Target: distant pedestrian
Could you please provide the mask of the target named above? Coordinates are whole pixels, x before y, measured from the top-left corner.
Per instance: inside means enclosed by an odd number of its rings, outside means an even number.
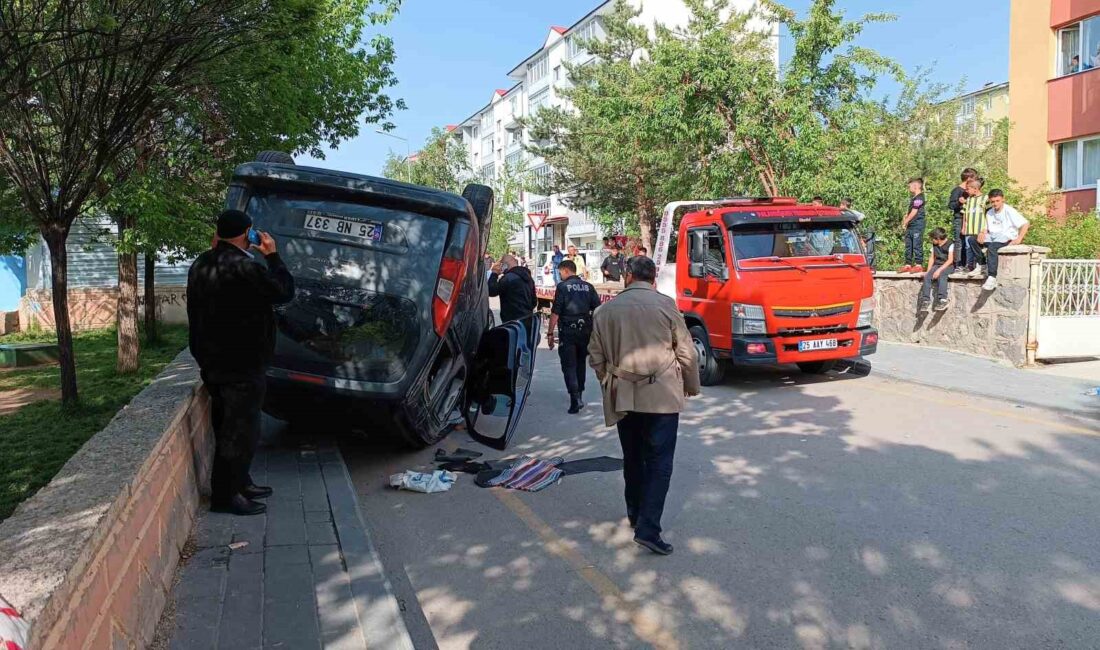
[[[861,222],[866,218],[864,214],[853,207],[853,200],[850,198],[845,198],[840,201],[839,206],[841,210],[845,210],[855,215],[857,222]]]
[[[967,182],[967,197],[964,206],[964,221],[965,243],[962,252],[969,278],[980,278],[984,272],[983,268],[986,263],[986,258],[979,240],[979,235],[986,229],[986,213],[988,209],[988,197],[983,193],[984,179],[977,178]]]
[[[923,271],[923,235],[926,223],[926,210],[923,178],[914,178],[909,181],[909,189],[911,196],[908,206],[908,211],[902,222],[902,228],[905,234],[905,264],[899,271],[919,273]]]
[[[616,246],[611,249],[609,254],[604,260],[601,265],[601,271],[604,282],[620,282],[624,274],[624,259],[620,252],[620,249]]]
[[[275,239],[267,233],[256,231],[251,240],[260,242],[250,246],[251,218],[243,212],[227,209],[217,219],[217,237],[213,248],[199,255],[189,270],[187,292],[190,349],[211,399],[211,414],[215,445],[211,482],[211,510],[241,515],[257,515],[266,511],[266,506],[255,501],[273,494],[271,488],[254,485],[249,468],[261,435],[261,412],[266,390],[266,372],[275,348],[275,325],[273,305],[287,303],[294,298],[294,279],[278,254]],[[263,262],[257,260],[250,247],[263,257]]]
[[[966,202],[969,197],[967,184],[978,177],[977,171],[972,168],[966,168],[961,173],[961,182],[951,191],[948,201],[948,207],[953,216],[952,225],[953,242],[960,246],[960,254],[955,257],[955,268],[960,271],[966,266],[966,259],[965,250],[962,245],[964,238],[964,214]]]
[[[572,260],[577,268],[577,275],[582,279],[590,281],[588,269],[584,255],[579,253],[576,247],[570,244],[567,249],[568,253],[566,258]]]
[[[627,266],[627,289],[595,311],[594,328],[589,347],[590,361],[602,386],[605,423],[617,426],[624,457],[625,497],[628,519],[635,532],[634,541],[658,554],[669,555],[674,548],[661,538],[661,519],[672,473],[679,417],[686,397],[697,395],[701,389],[696,348],[674,300],[655,291],[656,266],[652,259],[638,256],[630,259]]]
[[[570,260],[563,260],[559,268],[563,281],[556,286],[547,339],[549,348],[554,350],[556,330],[558,335],[560,361],[565,382],[570,398],[569,414],[577,414],[584,406],[583,395],[586,383],[588,347],[593,325],[593,313],[600,304],[600,298],[593,285],[576,276],[576,265]]]
[[[988,277],[982,288],[986,291],[996,290],[1000,250],[1006,246],[1021,244],[1030,227],[1029,221],[1013,207],[1006,204],[1003,191],[995,188],[989,194],[990,209],[986,213],[986,228],[980,236],[980,242],[986,245],[988,263],[987,270]]]
[[[488,282],[488,291],[490,296],[500,298],[500,313],[502,323],[522,319],[532,314],[537,302],[535,292],[534,281],[529,269],[520,265],[512,255],[504,255],[493,267]]]
[[[956,243],[948,239],[946,229],[937,227],[931,233],[932,245],[928,264],[918,303],[918,312],[927,311],[932,304],[933,283],[937,286],[934,306],[935,311],[945,311],[948,307],[948,278],[954,268],[954,260],[956,253]]]
[[[554,245],[550,261],[551,271],[555,287],[561,280],[561,279],[558,267],[565,258],[565,256],[558,245]]]

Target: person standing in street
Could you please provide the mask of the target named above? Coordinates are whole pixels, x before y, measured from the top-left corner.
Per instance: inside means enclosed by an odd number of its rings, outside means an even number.
[[[548,347],[553,350],[555,346],[555,331],[559,331],[559,356],[565,382],[570,398],[569,414],[575,414],[585,407],[583,399],[587,369],[586,361],[593,323],[593,313],[600,304],[600,299],[593,285],[576,276],[576,265],[571,261],[564,259],[558,269],[563,279],[556,287],[547,336]]]
[[[587,266],[585,258],[583,254],[580,254],[575,246],[570,245],[567,249],[568,253],[566,259],[573,261],[577,268],[577,275],[582,279],[587,280],[589,279]]]
[[[565,257],[559,246],[555,244],[553,250],[550,261],[551,271],[555,286],[562,281],[559,272],[559,266]]]
[[[608,255],[601,264],[601,271],[604,282],[618,282],[623,279],[624,271],[624,260],[618,247],[613,247]]]
[[[656,266],[651,258],[636,256],[627,261],[627,288],[595,312],[593,330],[589,347],[590,363],[601,383],[606,425],[617,426],[624,457],[625,499],[628,519],[635,532],[635,542],[658,554],[669,555],[674,548],[661,538],[661,519],[672,473],[679,418],[686,398],[700,393],[700,379],[696,348],[674,300],[655,290]]]
[[[290,302],[294,296],[294,279],[278,254],[275,240],[269,234],[252,230],[252,219],[243,212],[228,209],[217,218],[217,236],[213,248],[199,255],[189,270],[187,292],[190,350],[200,368],[202,379],[210,396],[215,449],[211,481],[211,510],[241,515],[256,515],[266,511],[266,506],[255,500],[271,496],[272,488],[256,486],[250,477],[250,466],[261,435],[261,411],[266,389],[265,372],[274,352],[275,336],[273,305]],[[263,258],[262,264],[249,248],[254,248]]]
[[[500,314],[502,323],[521,319],[531,315],[536,305],[536,298],[534,281],[529,269],[519,264],[513,255],[507,253],[492,268],[488,283],[488,290],[490,297],[500,297]]]

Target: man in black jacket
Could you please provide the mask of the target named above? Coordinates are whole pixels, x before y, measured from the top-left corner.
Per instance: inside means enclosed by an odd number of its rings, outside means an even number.
[[[502,322],[518,320],[531,315],[536,305],[535,284],[530,272],[525,266],[520,266],[512,255],[508,254],[492,267],[492,272],[488,281],[489,296],[500,297],[500,313]]]
[[[215,245],[196,259],[189,270],[187,296],[190,349],[200,368],[202,378],[211,397],[212,422],[216,446],[211,478],[212,510],[242,515],[265,513],[266,507],[254,500],[271,495],[272,489],[254,485],[248,471],[261,434],[261,411],[266,387],[265,372],[274,352],[275,336],[273,305],[289,302],[294,296],[294,280],[276,251],[276,243],[269,234],[257,232],[260,241],[254,248],[265,258],[262,264],[249,249],[250,217],[239,211],[227,210],[218,217]]]

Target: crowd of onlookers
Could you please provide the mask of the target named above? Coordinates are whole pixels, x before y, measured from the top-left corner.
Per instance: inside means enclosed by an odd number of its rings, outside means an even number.
[[[927,201],[925,196],[923,178],[909,180],[910,201],[901,225],[905,235],[904,265],[898,272],[924,273],[924,281],[919,299],[918,310],[934,309],[940,312],[948,308],[948,277],[952,275],[986,279],[982,290],[993,292],[997,287],[999,253],[1005,246],[1021,244],[1029,229],[1029,221],[1005,201],[1004,192],[999,189],[984,191],[985,181],[975,169],[967,168],[961,173],[960,182],[950,193],[947,204],[952,214],[951,232],[939,226],[930,232],[931,246],[926,264],[924,243]],[[933,303],[933,285],[935,285],[935,299]]]

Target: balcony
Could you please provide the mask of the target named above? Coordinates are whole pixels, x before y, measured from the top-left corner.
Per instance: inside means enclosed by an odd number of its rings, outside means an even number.
[[[1055,142],[1100,133],[1100,67],[1048,81],[1048,141]]]

